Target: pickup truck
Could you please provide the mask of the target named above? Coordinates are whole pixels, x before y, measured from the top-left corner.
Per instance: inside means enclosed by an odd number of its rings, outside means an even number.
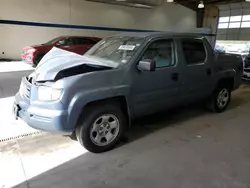
[[[36,129],[69,136],[75,135],[79,142],[88,150],[95,153],[103,152],[111,149],[117,144],[131,124],[132,119],[144,116],[199,101],[203,102],[214,112],[223,112],[230,102],[231,92],[239,87],[241,83],[242,68],[242,60],[239,55],[225,54],[216,54],[207,40],[200,35],[194,34],[154,33],[125,33],[106,38],[98,43],[83,56],[54,48],[42,59],[34,73],[22,79],[20,89],[15,98],[13,111],[16,117],[23,119],[28,125]]]

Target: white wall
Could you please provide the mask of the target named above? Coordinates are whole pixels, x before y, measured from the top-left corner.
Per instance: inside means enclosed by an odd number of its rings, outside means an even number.
[[[160,30],[164,31],[168,30],[175,31],[186,31],[194,29],[196,26],[196,13],[193,11],[177,4],[167,3],[160,7],[153,9],[145,9],[98,3],[95,3],[82,0],[1,0],[0,9],[0,20],[8,20],[34,22],[45,23],[68,24],[73,25],[102,26],[112,28],[125,28],[147,30]],[[21,50],[24,46],[42,43],[61,35],[76,35],[97,36],[102,37],[113,34],[118,32],[110,31],[77,29],[50,28],[46,27],[28,26],[18,25],[0,24],[0,58],[19,58]],[[3,56],[2,52],[6,53]]]

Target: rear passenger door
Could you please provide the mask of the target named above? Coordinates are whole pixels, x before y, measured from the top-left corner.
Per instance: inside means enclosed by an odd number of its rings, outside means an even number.
[[[205,42],[201,37],[196,39],[184,39],[180,40],[180,43],[182,55],[181,57],[183,62],[183,68],[182,72],[184,77],[182,91],[182,95],[186,100],[188,102],[192,102],[206,97],[210,95],[213,89],[213,81],[212,76],[213,74],[211,65],[213,60],[208,55],[209,52],[206,48]]]

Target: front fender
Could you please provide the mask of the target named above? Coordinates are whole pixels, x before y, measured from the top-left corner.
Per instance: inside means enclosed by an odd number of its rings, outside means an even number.
[[[130,104],[129,100],[129,93],[130,89],[129,86],[123,85],[125,86],[120,86],[105,88],[101,88],[93,90],[85,91],[80,92],[75,95],[71,101],[68,110],[69,116],[68,120],[70,128],[74,129],[76,127],[78,119],[86,105],[90,103],[91,102],[95,102],[95,101],[107,99],[115,97],[123,96],[126,98],[127,104]]]

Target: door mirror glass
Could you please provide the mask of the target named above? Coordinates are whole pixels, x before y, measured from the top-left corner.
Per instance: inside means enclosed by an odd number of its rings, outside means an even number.
[[[156,64],[154,60],[146,59],[145,60],[141,60],[137,66],[139,70],[144,71],[155,71],[156,67]]]

